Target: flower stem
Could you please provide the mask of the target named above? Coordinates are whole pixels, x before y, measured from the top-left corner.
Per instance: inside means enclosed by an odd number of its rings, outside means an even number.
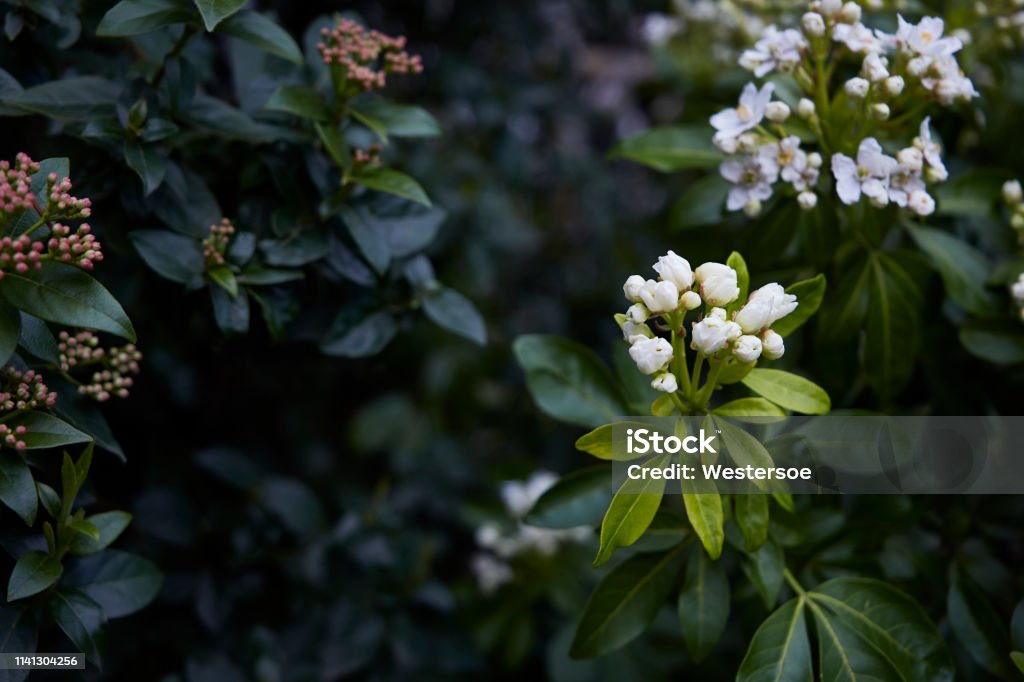
[[[704,359],[704,354],[698,349],[691,377],[690,384],[690,391],[688,396],[692,402],[696,402],[697,389],[699,382],[702,367]]]
[[[690,378],[688,373],[689,369],[686,355],[685,334],[672,330],[672,342],[674,357],[674,372],[679,382],[680,391],[689,397],[691,394],[691,385]]]
[[[725,364],[725,360],[712,360],[706,381],[704,385],[701,389],[695,402],[699,407],[706,408],[711,397],[721,371]]]

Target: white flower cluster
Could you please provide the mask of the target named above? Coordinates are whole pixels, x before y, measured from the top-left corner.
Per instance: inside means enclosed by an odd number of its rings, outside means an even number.
[[[692,270],[688,261],[671,250],[653,265],[660,279],[645,279],[639,275],[631,275],[623,285],[624,296],[633,304],[621,318],[622,335],[630,345],[629,354],[642,373],[653,376],[651,387],[671,394],[678,390],[677,378],[669,368],[675,353],[669,341],[655,335],[647,323],[649,319],[690,311],[706,304],[709,312],[692,326],[691,347],[707,356],[717,355],[725,349],[743,363],[755,362],[762,354],[768,359],[778,359],[785,353],[783,338],[769,328],[773,323],[792,312],[798,304],[795,296],[787,293],[776,283],[766,285],[750,294],[746,303],[729,320],[725,307],[736,301],[740,293],[737,270],[723,263],[707,262]]]
[[[1003,198],[1010,210],[1010,221],[1011,225],[1017,233],[1020,243],[1024,245],[1024,193],[1020,181],[1016,180],[1011,180],[1004,183],[1002,190]]]
[[[795,136],[786,136],[778,139],[763,131],[762,123],[765,119],[781,125],[791,114],[790,107],[783,102],[771,100],[775,85],[769,82],[759,89],[751,82],[743,88],[737,107],[723,110],[711,117],[710,122],[716,130],[713,141],[720,150],[731,156],[721,163],[720,174],[732,184],[725,205],[729,211],[743,210],[750,217],[758,215],[764,201],[771,197],[774,184],[779,180],[789,184],[798,192],[798,200],[805,209],[813,208],[818,200],[812,188],[817,182],[823,158],[816,152],[807,153],[800,148],[800,139]],[[767,52],[772,48],[765,47],[765,54],[776,54],[775,58],[787,58],[784,53]]]
[[[507,513],[515,523],[514,531],[508,532],[497,524],[489,523],[480,526],[476,532],[476,544],[485,551],[475,554],[470,564],[481,592],[491,594],[504,584],[513,580],[515,573],[509,561],[518,556],[531,553],[547,557],[554,555],[562,544],[568,542],[584,542],[592,536],[593,530],[589,525],[557,530],[536,527],[524,523],[523,519],[542,495],[558,481],[558,475],[544,470],[535,472],[527,481],[505,481],[501,487],[501,496]]]
[[[895,158],[885,154],[879,141],[871,136],[862,140],[855,160],[839,152],[833,155],[831,165],[839,198],[845,205],[856,204],[864,195],[875,207],[883,207],[891,202],[922,216],[930,215],[935,209],[935,201],[927,191],[926,181],[939,182],[946,180],[949,175],[941,158],[941,147],[930,135],[930,118],[926,117],[920,127],[920,134],[914,138],[912,145],[900,150]]]
[[[796,29],[767,25],[752,48],[743,51],[738,63],[760,79],[774,72],[791,74],[807,96],[795,105],[796,112],[820,138],[825,121],[819,120],[813,96],[822,107],[845,100],[855,106],[854,116],[866,118],[863,128],[891,118],[893,108],[906,109],[931,99],[945,105],[979,96],[972,82],[960,68],[955,54],[964,46],[964,36],[945,36],[943,19],[929,16],[914,25],[898,15],[898,29],[893,35],[863,25],[860,4],[837,0],[813,1]],[[723,110],[709,119],[715,129],[714,144],[728,156],[720,166],[721,175],[732,184],[726,202],[727,209],[757,215],[779,179],[792,186],[801,207],[808,210],[817,206],[815,188],[823,160],[819,153],[802,151],[800,139],[785,132],[784,124],[793,111],[788,103],[771,100],[775,84],[746,84],[736,107]],[[891,202],[924,216],[933,212],[936,205],[925,184],[946,180],[940,145],[931,137],[929,119],[925,118],[912,145],[899,151],[895,158],[886,155],[876,137],[863,137],[855,160],[843,154],[833,154],[831,161],[840,199],[847,204],[857,203],[862,195],[878,207]],[[843,84],[843,98],[822,91],[835,65],[826,61],[852,55],[860,62],[860,73]]]
[[[1019,308],[1019,312],[1022,320],[1024,320],[1024,272],[1018,278],[1011,286],[1011,292]]]

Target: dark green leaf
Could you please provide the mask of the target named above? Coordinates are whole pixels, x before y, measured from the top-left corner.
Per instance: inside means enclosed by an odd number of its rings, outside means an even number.
[[[55,559],[44,552],[36,551],[30,551],[19,557],[12,572],[8,583],[7,594],[7,602],[25,598],[39,593],[51,586],[60,578],[62,571],[61,564]]]
[[[783,336],[789,335],[803,324],[819,309],[826,291],[826,280],[824,275],[820,274],[810,279],[795,283],[786,288],[786,292],[797,296],[798,304],[796,310],[774,323],[771,328],[777,333]]]
[[[719,562],[711,560],[703,551],[697,550],[690,558],[683,587],[678,600],[678,616],[686,645],[691,657],[698,662],[707,658],[725,630],[730,608],[730,592],[727,577]]]
[[[688,184],[682,195],[673,206],[669,219],[671,230],[684,230],[717,224],[723,221],[723,208],[731,184],[715,172]]]
[[[958,640],[977,663],[993,674],[1003,679],[1010,679],[1013,673],[1010,660],[1011,642],[1002,620],[980,588],[963,570],[955,569],[948,596],[947,607],[951,627]]]
[[[163,181],[166,170],[165,158],[153,147],[141,145],[136,143],[126,143],[124,150],[125,160],[127,164],[139,177],[143,185],[144,195],[148,196],[158,188]]]
[[[207,274],[211,280],[226,291],[233,298],[238,296],[239,292],[239,287],[234,272],[226,266],[218,266],[208,270]]]
[[[870,286],[871,296],[865,333],[864,358],[865,378],[869,385],[885,398],[890,398],[908,382],[914,369],[914,359],[919,341],[919,312],[920,294],[915,282],[896,260],[882,255],[872,258]]]
[[[108,618],[117,618],[136,612],[150,603],[159,592],[163,579],[162,573],[152,562],[136,555],[116,550],[107,550],[77,560],[62,583],[75,587],[102,607],[104,615]]]
[[[327,254],[329,249],[329,241],[325,230],[306,230],[293,235],[289,238],[277,240],[260,240],[259,248],[267,264],[277,266],[296,267],[319,260]]]
[[[99,541],[100,537],[100,530],[90,522],[84,519],[79,519],[77,520],[72,520],[68,526],[71,530],[75,531],[78,535],[74,537],[82,536],[95,541]]]
[[[346,357],[364,357],[377,354],[386,346],[397,333],[397,326],[392,316],[384,312],[376,312],[353,324],[347,321],[341,316],[332,325],[327,334],[321,342],[321,349],[325,354]]]
[[[305,275],[301,270],[288,270],[263,268],[255,269],[249,270],[237,276],[237,280],[239,284],[244,284],[260,286],[264,286],[285,283],[303,279]]]
[[[223,21],[219,26],[218,31],[232,36],[298,65],[303,63],[302,52],[289,33],[272,20],[261,14],[248,10],[242,10]]]
[[[428,112],[421,107],[401,104],[382,99],[376,99],[361,103],[356,107],[350,107],[350,111],[356,111],[363,116],[373,119],[386,133],[381,137],[386,140],[387,135],[392,135],[396,137],[434,137],[441,134],[441,129],[436,119]]]
[[[767,495],[756,493],[734,494],[735,516],[744,538],[744,549],[748,552],[753,552],[760,548],[767,540],[769,517],[769,500]]]
[[[213,31],[219,23],[242,9],[245,4],[245,0],[193,0],[201,15],[207,31]]]
[[[101,666],[101,652],[105,644],[106,618],[100,605],[79,590],[68,588],[63,588],[55,592],[53,599],[49,602],[50,610],[53,619],[78,650],[85,654],[88,661],[96,667]]]
[[[767,609],[773,608],[776,603],[784,581],[784,572],[785,568],[784,555],[780,547],[773,540],[769,540],[764,543],[743,562],[742,566],[745,573],[761,598]]]
[[[265,109],[273,111],[280,111],[316,121],[329,121],[331,117],[330,112],[321,95],[312,87],[301,85],[287,85],[279,88],[270,98],[265,105]],[[325,139],[325,144],[330,148],[330,143]],[[324,139],[322,133],[320,139]]]
[[[7,97],[3,103],[16,109],[60,120],[84,121],[113,116],[120,91],[120,86],[97,76],[78,76],[43,83]]]
[[[908,230],[922,251],[929,256],[932,263],[942,277],[947,295],[968,311],[980,315],[992,312],[995,306],[991,294],[984,288],[991,266],[984,256],[970,245],[944,232],[932,228],[913,226],[908,226]]]
[[[44,321],[21,312],[21,329],[19,343],[23,350],[40,359],[55,365],[59,365],[59,349],[55,338]]]
[[[386,272],[392,256],[385,229],[365,205],[354,208],[347,206],[343,207],[340,212],[341,217],[350,234],[365,258],[376,271],[381,274]]]
[[[611,471],[607,466],[592,466],[569,473],[560,479],[539,498],[525,520],[531,525],[548,528],[569,528],[597,523],[612,500]]]
[[[751,641],[736,678],[737,682],[813,682],[812,658],[805,617],[805,599],[799,598],[790,601],[769,616],[760,626]]]
[[[405,198],[428,207],[432,205],[430,200],[421,186],[413,178],[399,171],[381,166],[371,166],[361,169],[358,175],[353,176],[352,180],[370,189],[391,194]]]
[[[973,323],[969,323],[961,328],[959,334],[960,341],[969,352],[978,357],[991,362],[1003,364],[1010,364],[1024,362],[1024,331],[1015,320],[1012,325]]]
[[[606,563],[617,548],[630,546],[640,538],[652,521],[661,504],[665,486],[665,479],[661,478],[646,477],[637,479],[628,478],[623,482],[613,498],[602,521],[600,536],[600,547],[593,563],[595,567]],[[670,455],[665,454],[652,458],[643,464],[644,468],[656,468],[667,466]]]
[[[703,168],[717,166],[721,160],[721,153],[712,145],[709,130],[702,126],[656,127],[620,142],[608,153],[610,158],[620,158],[632,160],[663,172],[669,172],[692,168]]]
[[[121,37],[142,34],[167,26],[187,22],[193,17],[193,12],[189,6],[179,0],[123,0],[111,8],[103,17],[96,30],[96,34],[101,37]]]
[[[17,346],[21,332],[21,316],[17,308],[0,298],[0,366],[5,365],[13,354]]]
[[[98,552],[107,547],[119,537],[131,522],[132,518],[131,514],[123,511],[110,511],[89,516],[85,519],[97,529],[99,534],[98,540],[84,535],[75,535],[70,545],[70,553],[78,555],[86,555]]]
[[[220,286],[209,289],[216,322],[219,328],[225,332],[243,333],[248,331],[250,320],[250,309],[248,296],[244,289],[239,291],[237,296],[232,296]]]
[[[426,316],[439,326],[474,342],[481,346],[486,344],[487,338],[487,333],[483,317],[469,300],[459,292],[443,286],[438,290],[430,293],[423,297],[422,303]]]
[[[38,505],[36,489],[32,474],[24,460],[20,455],[5,446],[0,452],[0,502],[12,510],[29,526],[35,523]]]
[[[92,440],[91,436],[75,428],[66,422],[45,412],[33,411],[12,419],[10,423],[13,426],[26,426],[27,432],[20,437],[25,442],[27,450],[53,448],[72,444],[88,442]]]
[[[264,483],[261,492],[261,502],[271,512],[292,532],[303,537],[311,535],[321,529],[324,523],[324,513],[321,504],[311,489],[299,480],[284,478],[273,478]]]
[[[722,500],[713,481],[701,478],[693,480],[680,479],[680,482],[686,514],[694,531],[700,539],[705,550],[712,559],[718,559],[722,552],[724,541],[724,514]]]
[[[204,261],[200,242],[194,238],[163,230],[135,230],[129,233],[129,237],[139,254],[149,267],[166,279],[185,284],[193,281],[203,273]]]

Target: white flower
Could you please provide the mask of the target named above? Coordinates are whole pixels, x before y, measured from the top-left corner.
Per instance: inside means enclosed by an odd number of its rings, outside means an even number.
[[[641,301],[641,297],[640,293],[645,284],[645,279],[639,275],[631,275],[625,282],[623,286],[623,292],[626,299],[632,302],[637,302]]]
[[[932,176],[938,181],[943,181],[949,176],[941,156],[942,148],[940,144],[932,139],[930,129],[930,117],[926,117],[921,124],[918,136],[914,138],[913,145],[920,149],[928,166],[932,171]]]
[[[819,37],[824,35],[826,30],[826,25],[823,16],[816,12],[807,12],[802,16],[801,21],[803,28],[807,35],[814,37]]]
[[[1011,285],[1011,292],[1014,298],[1020,303],[1024,303],[1024,274],[1021,274],[1016,282]]]
[[[724,321],[727,319],[727,313],[725,309],[720,307],[715,307],[707,314],[710,316],[718,319]]]
[[[800,208],[804,210],[811,210],[816,207],[818,200],[817,194],[811,191],[803,191],[798,194],[797,199]]]
[[[883,48],[882,42],[876,37],[874,33],[860,22],[853,23],[838,23],[833,27],[832,38],[837,42],[844,44],[851,51],[864,54],[881,52]]]
[[[729,304],[739,296],[738,277],[736,271],[728,265],[712,262],[707,262],[698,267],[695,272],[695,280],[700,287],[700,292],[704,301],[713,306],[721,306]]]
[[[866,97],[870,88],[870,84],[868,80],[859,77],[855,77],[846,81],[844,88],[849,97],[855,99],[862,99]]]
[[[699,321],[693,324],[691,331],[692,338],[691,347],[707,355],[711,355],[724,348],[732,341],[739,337],[743,332],[735,322],[725,320],[712,314]]]
[[[675,393],[678,389],[678,384],[675,375],[670,372],[666,372],[658,375],[651,381],[651,387],[659,391],[667,393]]]
[[[738,107],[723,110],[712,116],[710,122],[717,132],[715,138],[728,138],[737,137],[741,134],[756,127],[764,118],[765,110],[774,90],[774,84],[770,83],[765,84],[759,91],[754,83],[747,83],[740,96]]]
[[[921,166],[914,167],[914,165],[899,163],[890,176],[889,189],[889,200],[901,207],[906,207],[910,202],[910,196],[916,192],[926,192],[926,187],[921,175]],[[904,154],[901,150],[901,156],[913,156],[909,154]]]
[[[681,306],[687,310],[694,310],[702,305],[702,301],[700,295],[694,291],[686,291],[681,298]]]
[[[921,76],[921,84],[932,92],[941,103],[948,106],[957,100],[969,100],[979,95],[971,79],[966,77],[960,68],[954,56],[948,55],[932,60],[926,73]]]
[[[515,518],[520,518],[526,515],[532,508],[541,495],[557,482],[558,476],[551,472],[541,470],[536,472],[526,482],[512,481],[507,481],[502,484],[500,493],[508,514]]]
[[[762,147],[764,154],[772,154],[772,159],[780,168],[780,176],[782,180],[789,183],[798,191],[803,191],[817,182],[819,170],[809,162],[809,155],[800,148],[800,139],[796,136],[790,136],[783,139],[778,143]]]
[[[735,316],[735,321],[745,333],[754,333],[771,326],[775,322],[789,314],[797,308],[798,304],[796,295],[786,293],[783,287],[776,283],[771,283],[751,292],[747,302]]]
[[[789,118],[791,111],[788,105],[780,101],[773,101],[768,104],[766,108],[766,118],[770,121],[776,123],[783,123]]]
[[[669,281],[675,284],[679,291],[686,291],[692,287],[694,276],[689,263],[686,259],[679,256],[671,250],[664,256],[659,257],[658,262],[653,265],[653,269],[661,276],[662,280]]]
[[[1002,194],[1005,202],[1010,205],[1015,205],[1020,203],[1024,199],[1024,195],[1021,184],[1018,180],[1014,179],[1005,182],[1002,187]]]
[[[485,594],[492,594],[499,588],[513,579],[514,575],[510,566],[488,554],[481,553],[474,556],[470,567],[476,577],[479,590]]]
[[[476,541],[479,546],[484,548],[491,549],[495,547],[500,539],[501,533],[499,527],[492,523],[486,523],[476,529],[475,536]]]
[[[778,165],[771,160],[771,155],[759,153],[739,158],[730,158],[723,161],[720,166],[720,175],[733,184],[727,196],[726,207],[731,211],[743,209],[751,200],[764,201],[771,197],[773,183],[778,179]]]
[[[905,86],[905,82],[902,76],[897,75],[895,76],[891,76],[885,80],[883,87],[886,93],[891,96],[899,96],[903,91]]]
[[[642,323],[636,323],[626,320],[622,326],[622,331],[624,339],[631,345],[636,342],[644,339],[653,337],[653,333],[647,325]]]
[[[875,103],[870,106],[869,115],[872,119],[882,121],[887,120],[890,116],[890,107],[884,103]]]
[[[856,161],[839,152],[832,156],[832,169],[836,182],[837,192],[842,202],[848,205],[857,203],[863,193],[876,205],[885,205],[888,201],[888,193],[889,177],[897,165],[897,160],[885,155],[876,138],[866,138],[860,142]]]
[[[922,188],[911,193],[908,200],[908,206],[916,215],[925,216],[932,214],[935,209],[935,202],[933,197],[924,190]]]
[[[679,290],[673,282],[663,281],[647,280],[640,293],[644,305],[653,313],[660,313],[673,311],[678,307],[679,299]]]
[[[901,49],[911,54],[935,59],[953,54],[963,48],[963,44],[957,37],[942,37],[944,32],[944,24],[943,19],[936,17],[925,17],[916,25],[910,23],[898,15],[898,28],[894,37],[897,48]]]
[[[629,307],[626,312],[627,320],[635,324],[642,324],[646,322],[650,315],[650,312],[646,306],[642,303],[636,303]]]
[[[807,41],[801,33],[794,29],[779,30],[775,25],[765,27],[753,48],[744,51],[739,60],[739,66],[753,72],[756,77],[761,78],[776,69],[785,72],[791,71],[802,59],[801,51],[808,47]]]
[[[750,335],[742,335],[736,341],[733,346],[733,352],[736,358],[742,363],[747,364],[756,361],[760,356],[762,352],[762,342],[758,337]]]
[[[754,218],[760,215],[763,206],[761,201],[756,198],[749,198],[743,206],[743,211],[746,216],[750,218]]]
[[[645,41],[649,44],[658,47],[665,45],[673,37],[681,30],[681,23],[678,19],[659,13],[651,13],[645,17],[641,29],[641,33]]]
[[[797,113],[801,118],[808,119],[812,118],[816,112],[816,107],[813,101],[807,98],[801,98],[798,103],[797,108]]]
[[[902,166],[913,172],[919,173],[923,170],[924,160],[922,151],[916,147],[907,147],[899,151],[896,156],[898,163]]]
[[[784,341],[782,336],[771,330],[764,332],[762,343],[763,353],[764,357],[770,360],[776,360],[782,357],[785,351]]]
[[[739,150],[740,142],[738,138],[732,137],[723,137],[717,134],[713,138],[712,142],[716,147],[725,154],[734,154]]]
[[[864,59],[862,65],[861,74],[871,82],[879,82],[887,79],[890,75],[880,56],[875,53],[870,53]]]
[[[672,359],[673,355],[671,343],[662,338],[654,338],[639,340],[632,344],[629,350],[630,356],[637,365],[638,369],[644,374],[650,375],[662,370]]]

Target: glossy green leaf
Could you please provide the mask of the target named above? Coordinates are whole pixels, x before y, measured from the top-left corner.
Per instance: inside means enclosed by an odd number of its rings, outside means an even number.
[[[4,99],[3,104],[21,111],[33,113],[60,120],[81,121],[114,116],[117,99],[120,93],[120,86],[112,82],[96,76],[76,76],[57,80],[49,81],[8,96]]]
[[[77,519],[71,521],[68,526],[72,530],[78,534],[94,541],[99,541],[100,537],[100,530],[90,522],[84,519]]]
[[[34,480],[31,472],[21,455],[8,448],[3,448],[0,452],[0,502],[12,510],[29,526],[35,523],[38,507],[37,494]]]
[[[682,546],[663,553],[645,553],[631,557],[615,567],[600,581],[587,601],[569,653],[575,658],[587,658],[601,655],[619,648],[641,634],[663,605],[675,581],[682,558]]]
[[[213,31],[217,26],[221,22],[242,9],[245,5],[245,0],[193,0],[201,15],[207,31]]]
[[[742,383],[756,393],[784,408],[803,414],[825,414],[830,410],[831,404],[829,396],[821,387],[802,377],[780,370],[756,368],[742,379]]]
[[[6,364],[16,349],[21,332],[21,316],[17,308],[8,303],[0,297],[0,365]]]
[[[228,266],[218,266],[208,270],[207,274],[211,280],[219,286],[233,298],[238,296],[239,288],[234,272]]]
[[[993,298],[985,285],[991,266],[987,259],[975,248],[948,233],[932,228],[908,225],[907,229],[919,247],[930,259],[933,265],[942,277],[947,295],[968,311],[980,315],[992,312],[995,307]]]
[[[220,285],[209,289],[215,320],[219,328],[226,333],[244,333],[248,331],[250,323],[250,306],[248,296],[244,289],[240,289],[237,296],[233,296]]]
[[[413,178],[399,171],[381,166],[370,166],[362,169],[352,180],[370,189],[394,195],[405,198],[428,207],[431,206],[431,201],[421,186]]]
[[[61,263],[50,262],[43,265],[42,269],[23,274],[7,272],[0,284],[0,292],[8,301],[22,310],[41,319],[65,325],[109,332],[135,342],[135,333],[129,320],[118,302],[98,281],[77,267]]]
[[[665,480],[652,478],[638,479],[627,478],[621,485],[612,499],[602,522],[600,536],[600,546],[593,563],[595,567],[606,563],[617,548],[630,546],[640,538],[652,521],[660,506],[665,486]],[[667,466],[670,455],[664,454],[649,460],[642,466],[653,468]]]
[[[102,607],[104,615],[108,618],[117,618],[136,612],[151,602],[156,596],[162,584],[163,576],[157,566],[147,559],[120,550],[107,550],[77,560],[62,583],[75,587]]]
[[[960,328],[959,335],[960,342],[972,354],[987,361],[1003,364],[1012,364],[1024,362],[1024,330],[1015,320],[1010,324],[996,324],[979,322],[975,323],[969,323]]]
[[[513,347],[517,359],[527,376],[527,385],[536,403],[545,413],[569,423],[592,428],[606,424],[627,412],[624,399],[609,370],[593,352],[581,344],[554,336],[527,335],[516,338]]]
[[[733,496],[736,521],[743,535],[745,552],[753,552],[759,549],[765,542],[768,536],[769,514],[769,497],[763,494],[755,493],[740,493]]]
[[[179,0],[122,0],[106,12],[96,29],[96,34],[101,37],[122,37],[143,34],[168,26],[190,21],[193,16],[193,10],[188,4]]]
[[[722,500],[713,481],[701,478],[693,480],[680,480],[686,514],[692,527],[699,538],[705,550],[712,559],[717,559],[721,555],[724,543],[724,514]]]
[[[609,157],[615,159],[626,159],[637,162],[663,172],[669,172],[693,168],[704,168],[717,166],[722,158],[721,153],[711,144],[711,136],[704,126],[674,126],[672,127],[656,127],[622,141],[615,145],[609,153]]]
[[[49,603],[51,616],[60,628],[71,641],[77,650],[85,654],[87,661],[97,667],[101,665],[101,653],[105,645],[106,633],[106,619],[101,606],[82,592],[72,588],[61,588],[55,592]]]
[[[948,595],[947,606],[949,621],[954,634],[971,657],[980,665],[993,674],[1003,679],[1010,679],[1012,675],[1011,664],[1009,657],[1012,645],[1006,628],[1001,618],[981,589],[963,570],[957,569],[953,571],[953,578]]]
[[[61,563],[44,552],[36,551],[29,551],[19,557],[10,576],[7,589],[7,602],[29,597],[43,591],[55,583],[60,578],[62,571]]]
[[[301,50],[288,32],[271,19],[257,12],[248,10],[242,10],[222,21],[218,27],[218,32],[237,38],[265,51],[298,65],[303,63]]]
[[[438,290],[430,293],[422,298],[423,309],[427,317],[439,326],[482,346],[487,343],[487,333],[484,319],[472,302],[460,293],[447,287],[443,287]]]
[[[751,398],[736,399],[713,409],[713,414],[737,418],[748,417],[784,417],[785,413],[779,406],[763,398]]]
[[[139,254],[149,267],[166,279],[185,284],[194,281],[205,270],[201,244],[197,239],[164,230],[135,230],[129,233],[129,237]]]
[[[610,461],[614,459],[625,461],[639,458],[645,455],[638,453],[629,453],[627,446],[628,430],[653,429],[652,425],[644,422],[634,422],[625,421],[603,425],[580,437],[575,444],[576,449],[589,454],[599,459]],[[618,457],[613,456],[617,453]]]
[[[561,478],[539,498],[527,516],[525,521],[531,525],[548,528],[570,528],[578,526],[595,524],[601,520],[602,516],[612,500],[613,494],[611,481],[612,471],[606,466],[592,466],[569,473]]]
[[[13,419],[9,422],[12,427],[25,426],[27,431],[20,438],[25,442],[27,450],[54,448],[67,445],[92,441],[92,437],[62,420],[48,413],[40,411],[30,411]]]
[[[431,114],[421,107],[396,103],[385,99],[376,99],[360,103],[354,107],[350,107],[350,111],[357,111],[361,115],[374,120],[386,133],[382,136],[385,141],[388,134],[397,137],[435,137],[441,135],[441,128],[437,121]]]
[[[166,171],[166,163],[164,158],[154,147],[135,143],[126,143],[124,149],[124,155],[127,165],[138,175],[143,185],[144,195],[148,196],[154,192],[163,181]]]
[[[697,551],[690,558],[682,591],[679,596],[677,609],[684,640],[691,657],[698,662],[707,658],[724,632],[730,609],[730,593],[728,580],[720,562],[711,560],[704,551]]]
[[[866,382],[886,399],[890,398],[905,385],[913,373],[915,356],[920,339],[919,311],[921,299],[917,284],[895,259],[879,255],[872,260],[870,285],[871,295],[868,313],[863,354]]]
[[[844,341],[859,334],[868,311],[870,299],[872,269],[871,260],[865,260],[847,271],[839,278],[837,288],[825,298],[818,330],[823,342],[840,340]]]
[[[376,312],[355,323],[348,322],[339,317],[321,341],[320,348],[325,354],[346,357],[364,357],[378,353],[397,335],[397,326],[392,316],[384,312]]]
[[[119,537],[131,522],[132,515],[123,511],[109,511],[87,516],[86,520],[98,530],[98,538],[89,537],[84,535],[75,535],[70,545],[70,553],[78,555],[87,555],[96,553],[107,547]]]
[[[750,288],[750,277],[748,268],[746,262],[740,253],[733,251],[730,254],[725,264],[733,268],[737,274],[737,283],[739,287],[739,294],[736,300],[728,306],[729,311],[737,309],[747,300]]]
[[[763,622],[754,635],[737,674],[736,682],[814,682],[810,642],[807,631],[805,599],[799,598],[790,601],[774,612]]]
[[[771,610],[775,606],[784,582],[785,560],[783,551],[775,541],[768,539],[755,551],[750,553],[742,562],[743,571],[761,598],[766,608]]]
[[[798,301],[798,306],[793,312],[774,323],[771,328],[777,333],[783,336],[787,336],[804,324],[819,308],[824,298],[827,286],[825,276],[820,274],[810,279],[795,283],[786,288],[786,292],[796,296]]]
[[[264,106],[267,110],[284,112],[315,121],[329,121],[331,117],[330,112],[322,97],[314,88],[303,85],[285,85],[276,90]],[[336,138],[331,138],[333,143]],[[323,132],[320,137],[323,139]],[[326,140],[325,144],[330,145]]]

